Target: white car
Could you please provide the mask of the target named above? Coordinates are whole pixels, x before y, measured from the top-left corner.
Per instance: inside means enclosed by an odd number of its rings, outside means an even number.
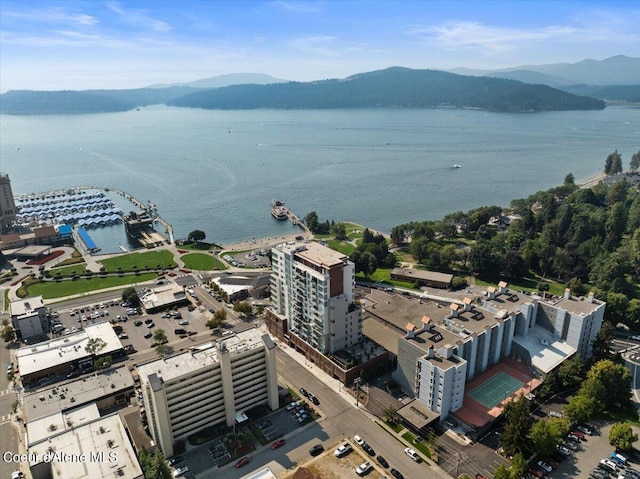
[[[613,461],[609,459],[604,459],[600,461],[600,463],[609,467],[614,471],[618,469],[618,464]]]
[[[556,447],[559,452],[565,456],[569,456],[571,455],[571,451],[566,447],[563,445],[558,444]]]
[[[334,455],[337,457],[341,457],[343,456],[352,450],[352,446],[348,443],[345,443],[341,445],[335,450]]]
[[[539,461],[538,460],[537,465],[545,471],[549,473],[553,471],[553,468],[548,464],[543,461]]]
[[[366,443],[365,442],[359,435],[355,435],[354,437],[354,441],[359,445],[362,446]]]
[[[416,462],[420,462],[420,458],[416,451],[408,447],[404,449],[405,454],[406,454]]]
[[[173,477],[176,478],[188,472],[189,471],[189,467],[187,466],[183,466],[185,467],[180,467],[175,469],[173,472]]]
[[[368,462],[365,462],[356,468],[356,473],[360,476],[364,475],[372,469],[372,465]]]

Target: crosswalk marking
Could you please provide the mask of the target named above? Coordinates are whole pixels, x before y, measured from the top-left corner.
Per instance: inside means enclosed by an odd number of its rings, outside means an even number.
[[[0,423],[4,423],[10,420],[10,415],[1,415],[0,418]]]

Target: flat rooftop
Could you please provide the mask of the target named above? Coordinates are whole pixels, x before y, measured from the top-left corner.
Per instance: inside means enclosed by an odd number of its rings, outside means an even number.
[[[121,391],[134,388],[134,381],[131,373],[126,366],[116,368],[94,373],[89,376],[35,391],[24,395],[23,402],[26,423],[57,412],[63,412],[87,403],[96,401],[104,397],[114,395]]]
[[[551,333],[542,327],[538,326],[531,328],[526,336],[514,336],[513,341],[529,351],[533,366],[546,373],[550,372],[566,359],[576,353],[576,349],[565,342],[555,339]]]
[[[587,315],[592,313],[605,303],[594,298],[592,302],[585,298],[568,297],[568,299],[562,298],[554,302],[548,300],[547,302],[558,308],[563,309],[571,313],[581,315]]]
[[[263,347],[265,343],[262,338],[262,333],[253,328],[219,340],[215,343],[207,343],[193,348],[189,351],[141,365],[137,367],[140,377],[148,377],[155,373],[166,382],[176,378],[191,374],[195,371],[215,365],[219,362],[218,349],[224,347],[232,356],[246,350]]]
[[[71,430],[54,435],[29,449],[29,453],[37,459],[29,464],[33,466],[41,462],[44,455],[50,452],[67,454],[66,460],[54,460],[51,464],[52,479],[111,479],[115,477],[125,479],[134,479],[143,478],[143,474],[122,422],[118,414],[114,413],[75,427]]]
[[[106,342],[106,346],[99,354],[107,354],[122,349],[122,344],[114,331],[110,323],[106,322],[88,326],[78,332],[58,338],[20,348],[15,354],[18,362],[21,375],[25,376],[63,364],[91,356],[85,349],[90,339],[99,338]]]
[[[36,309],[46,307],[42,296],[38,296],[36,297],[31,297],[16,301],[12,301],[10,307],[12,316],[23,316],[28,314],[31,315]]]
[[[332,249],[315,242],[310,242],[306,243],[302,242],[292,242],[294,243],[281,245],[281,249],[284,251],[294,252],[296,256],[309,262],[329,268],[343,264],[349,257]]]
[[[58,434],[64,431],[70,430],[78,426],[99,418],[100,414],[96,404],[90,403],[68,411],[64,414],[60,411],[54,413],[50,415],[41,417],[26,424],[27,432],[27,445],[30,446],[36,444],[52,435]]]
[[[430,281],[444,283],[451,283],[453,276],[452,274],[442,273],[433,271],[417,269],[395,268],[391,271],[391,275],[399,275],[407,277],[414,278],[418,280]]]
[[[158,308],[175,304],[175,303],[186,299],[186,294],[181,286],[172,282],[165,285],[155,287],[140,297],[140,299],[146,309]]]

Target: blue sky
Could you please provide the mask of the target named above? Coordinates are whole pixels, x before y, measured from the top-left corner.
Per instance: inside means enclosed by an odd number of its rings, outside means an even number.
[[[342,1],[238,0],[234,1],[190,0],[103,1],[92,0],[22,1],[0,0],[0,91],[23,89],[43,90],[140,87],[156,83],[184,82],[228,73],[259,72],[286,79],[303,81],[341,77],[396,65],[414,68],[449,69],[459,67],[494,69],[530,64],[573,63],[587,58],[602,59],[618,54],[640,57],[640,2],[636,1],[431,1]]]

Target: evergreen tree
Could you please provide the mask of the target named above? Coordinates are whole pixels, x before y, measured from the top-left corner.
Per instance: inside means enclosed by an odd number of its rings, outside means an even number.
[[[521,452],[527,458],[532,449],[532,442],[529,435],[532,422],[530,414],[530,401],[521,395],[517,400],[507,403],[504,409],[505,423],[505,428],[501,438],[501,444],[506,454],[511,456]]]

